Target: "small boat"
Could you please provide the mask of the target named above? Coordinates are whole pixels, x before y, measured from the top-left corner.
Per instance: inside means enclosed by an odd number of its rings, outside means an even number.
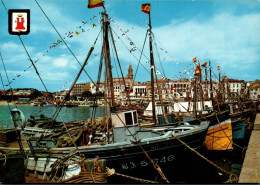
[[[219,150],[217,151],[224,150],[229,150],[233,149],[232,144],[233,144],[232,135],[232,129],[231,120],[230,118],[226,120],[217,124],[210,126],[207,132],[206,138],[205,141],[206,148],[209,150]]]
[[[246,119],[244,118],[245,119],[239,118],[235,119],[232,119],[232,125],[233,139],[244,139],[245,135],[245,127]]]

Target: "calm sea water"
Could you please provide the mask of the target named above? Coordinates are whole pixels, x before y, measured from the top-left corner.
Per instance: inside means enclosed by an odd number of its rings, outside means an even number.
[[[56,120],[58,121],[62,121],[61,116],[65,123],[66,122],[78,120],[82,120],[90,118],[93,108],[85,106],[83,107],[63,107],[61,110],[60,114],[57,118]],[[48,117],[52,117],[55,111],[55,107],[51,106],[47,106],[42,108],[42,111],[40,111],[40,107],[36,106],[17,106],[18,109],[22,111],[27,121],[30,115],[37,116],[41,114],[43,114]],[[0,106],[0,128],[10,127],[14,127],[12,122],[11,120],[10,111],[8,106]],[[96,117],[100,117],[105,115],[104,114],[105,108],[103,107],[98,107],[96,113]],[[16,107],[15,106],[11,106],[11,110]]]

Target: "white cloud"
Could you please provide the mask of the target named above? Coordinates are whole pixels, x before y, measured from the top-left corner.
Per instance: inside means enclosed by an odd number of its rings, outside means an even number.
[[[57,58],[59,59],[54,59],[53,64],[55,66],[59,68],[62,68],[67,67],[68,61],[67,59],[63,58]]]

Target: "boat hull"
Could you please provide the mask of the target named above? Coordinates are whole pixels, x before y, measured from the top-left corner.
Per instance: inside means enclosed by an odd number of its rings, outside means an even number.
[[[187,177],[187,169],[193,164],[192,161],[196,156],[192,151],[179,142],[176,138],[172,136],[172,131],[168,131],[165,135],[148,139],[144,139],[137,143],[129,142],[131,141],[102,145],[80,146],[78,148],[81,154],[84,154],[87,159],[96,158],[96,156],[106,160],[107,166],[109,168],[113,168],[118,173],[149,180],[156,180],[160,182],[165,182],[160,177],[160,176],[142,150],[142,148],[144,149],[152,160],[160,166],[163,172],[169,180],[171,182],[177,182],[183,173]],[[202,146],[208,129],[208,124],[203,126],[197,127],[187,131],[176,133],[176,136],[193,148],[198,148]],[[60,148],[40,149],[34,148],[34,151],[37,157],[58,157],[73,153],[76,151],[75,147],[68,147],[64,148]],[[14,150],[14,148],[0,147],[0,150]]]
[[[150,140],[146,142],[142,142],[134,144],[129,142],[121,145],[113,144],[101,146],[79,147],[80,152],[85,155],[86,158],[94,158],[98,156],[102,159],[106,160],[108,168],[114,168],[116,172],[128,175],[135,177],[144,178],[150,180],[155,180],[155,177],[159,177],[157,172],[142,150],[141,147],[145,150],[151,159],[161,167],[164,173],[168,174],[169,180],[172,180],[172,175],[176,181],[176,175],[180,173],[182,168],[187,169],[189,165],[193,165],[190,160],[194,160],[194,154],[191,150],[187,148],[171,135],[171,136],[165,138],[154,140]],[[197,128],[187,133],[180,134],[178,137],[183,141],[193,148],[197,148],[203,145],[207,130],[208,127],[204,127],[202,128]],[[58,148],[56,149],[49,149],[50,153],[69,154],[73,148]],[[160,182],[164,182],[161,179]]]

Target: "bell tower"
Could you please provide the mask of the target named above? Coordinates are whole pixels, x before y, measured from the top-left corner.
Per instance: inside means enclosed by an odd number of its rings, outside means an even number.
[[[129,79],[133,79],[133,70],[131,65],[130,63],[128,70],[127,78]]]

